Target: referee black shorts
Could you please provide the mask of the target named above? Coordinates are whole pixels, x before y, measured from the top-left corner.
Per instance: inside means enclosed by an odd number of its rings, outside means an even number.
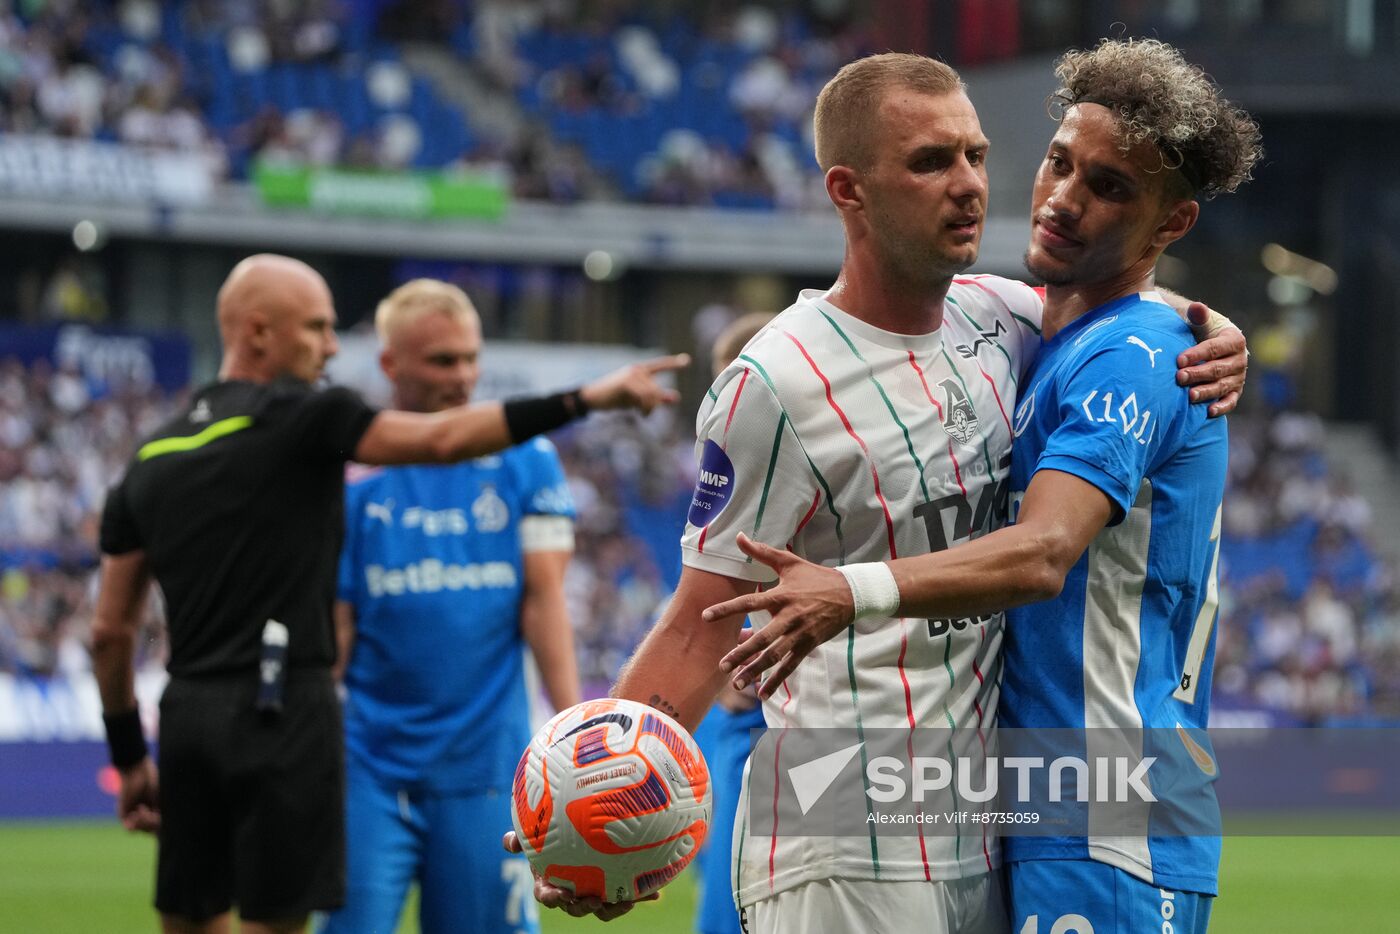
[[[160,912],[200,922],[237,907],[242,918],[268,923],[340,906],[345,894],[344,759],[340,703],[328,670],[289,671],[283,713],[271,717],[255,710],[256,674],[211,679],[172,679],[162,696],[159,753],[161,819],[155,905]]]

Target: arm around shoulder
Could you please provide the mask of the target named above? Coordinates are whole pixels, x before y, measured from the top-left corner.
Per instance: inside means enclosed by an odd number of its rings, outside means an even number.
[[[1016,524],[943,552],[889,562],[900,592],[899,616],[949,616],[974,615],[1053,598],[1061,591],[1066,575],[1096,536],[1112,520],[1114,507],[1108,496],[1088,481],[1058,469],[1037,470],[1025,495]]]

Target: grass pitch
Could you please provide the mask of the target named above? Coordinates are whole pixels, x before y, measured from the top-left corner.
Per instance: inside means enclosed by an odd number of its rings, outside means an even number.
[[[1400,913],[1400,886],[1396,885],[1396,867],[1400,865],[1400,835],[1392,836],[1233,836],[1225,838],[1220,897],[1214,908],[1211,930],[1223,934],[1313,934],[1322,930],[1364,934],[1395,930]],[[157,930],[150,903],[155,849],[151,838],[126,834],[114,821],[0,823],[0,931],[18,934],[123,934]],[[694,878],[687,872],[663,892],[660,901],[642,906],[607,927],[607,931],[679,934],[691,931],[695,894]],[[555,912],[544,912],[544,934],[603,930],[591,919],[576,920]],[[399,928],[399,934],[418,931],[410,908]]]

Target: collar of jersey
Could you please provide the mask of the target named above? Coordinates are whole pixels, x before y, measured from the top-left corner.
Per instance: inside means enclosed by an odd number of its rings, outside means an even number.
[[[939,346],[942,340],[939,328],[925,334],[913,335],[899,334],[875,327],[833,305],[828,299],[829,291],[803,290],[800,295],[800,301],[817,309],[832,318],[843,331],[880,346],[901,351],[911,350],[920,351]]]
[[[1141,303],[1151,303],[1170,308],[1157,291],[1142,291],[1124,296],[1096,307],[1083,314],[1060,331],[1046,345],[1047,347],[1060,345],[1074,338],[1095,323],[1125,310],[1130,306]]]

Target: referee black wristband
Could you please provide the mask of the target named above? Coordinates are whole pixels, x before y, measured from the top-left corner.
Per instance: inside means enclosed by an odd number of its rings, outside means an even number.
[[[116,714],[103,714],[103,720],[112,764],[119,770],[125,770],[141,762],[148,754],[147,748],[143,733],[138,709],[134,708],[129,711]]]
[[[520,443],[528,439],[563,426],[587,413],[588,408],[578,388],[567,392],[541,397],[532,397],[507,401],[503,405],[504,416],[513,442]]]

